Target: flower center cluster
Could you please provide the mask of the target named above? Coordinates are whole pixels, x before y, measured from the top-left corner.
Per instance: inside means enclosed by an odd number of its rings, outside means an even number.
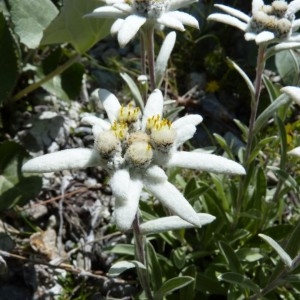
[[[162,119],[160,115],[153,116],[147,119],[146,128],[142,130],[141,114],[139,108],[128,105],[120,108],[117,118],[112,124],[110,129],[103,132],[95,138],[95,149],[99,152],[103,159],[107,160],[108,168],[116,169],[122,167],[144,168],[152,164],[163,164],[170,156],[176,136],[176,132],[172,127],[172,123],[166,119]]]
[[[165,11],[169,3],[169,0],[127,0],[130,5],[132,5],[136,13],[143,16],[147,18],[159,18]]]
[[[265,31],[269,31],[275,34],[276,38],[284,38],[288,37],[291,32],[292,24],[295,17],[294,13],[289,12],[288,7],[288,2],[281,0],[276,0],[271,3],[271,5],[263,5],[258,11],[254,12],[252,18],[248,27],[249,32],[259,33]]]

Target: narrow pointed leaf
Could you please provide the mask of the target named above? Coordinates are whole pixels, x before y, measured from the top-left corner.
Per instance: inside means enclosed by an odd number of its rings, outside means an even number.
[[[115,246],[106,250],[110,252],[111,253],[119,254],[123,255],[127,255],[134,256],[134,247],[133,245],[125,244],[119,244]]]
[[[255,90],[251,80],[250,79],[244,71],[233,61],[228,58],[227,59],[227,60],[230,66],[232,66],[241,76],[244,80],[250,92],[251,98],[253,98],[254,100],[255,94]]]
[[[133,96],[136,101],[137,105],[143,110],[144,106],[143,99],[138,87],[133,80],[128,74],[124,73],[120,73],[120,75],[122,78],[127,84]]]
[[[160,265],[154,248],[151,243],[147,243],[148,266],[150,268],[151,272],[150,271],[152,287],[155,293],[161,286],[162,284],[162,274]]]
[[[174,291],[179,289],[189,284],[194,281],[194,278],[187,276],[182,276],[180,277],[176,277],[169,280],[165,282],[161,288],[154,294],[154,299],[156,300],[161,299],[165,296],[173,292]]]
[[[270,237],[266,235],[262,234],[259,234],[259,236],[269,244],[278,254],[282,260],[287,266],[291,267],[292,265],[292,260],[291,258],[285,250],[274,240]]]
[[[276,113],[279,108],[287,104],[291,101],[287,95],[286,94],[282,94],[263,111],[259,116],[255,122],[253,133],[253,135],[255,135],[260,131],[263,126],[267,125],[269,119]]]
[[[233,250],[230,246],[230,245],[222,241],[221,240],[218,244],[222,254],[226,260],[228,265],[230,269],[231,270],[238,273],[242,273],[243,271],[241,265],[237,256]]]
[[[260,291],[260,287],[247,277],[243,275],[237,273],[231,272],[227,272],[229,273],[225,273],[219,276],[219,279],[227,282],[233,284],[235,284],[239,286],[244,289],[248,289],[256,293],[259,293]]]
[[[137,268],[146,269],[146,267],[141,263],[137,261],[121,261],[112,265],[107,274],[110,276],[115,277],[113,276],[118,276],[122,273],[128,270],[133,268]]]

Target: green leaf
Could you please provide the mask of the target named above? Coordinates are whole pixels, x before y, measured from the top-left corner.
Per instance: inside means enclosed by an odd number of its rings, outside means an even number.
[[[160,264],[158,260],[157,254],[156,254],[155,250],[150,242],[148,242],[147,245],[148,264],[150,271],[150,272],[152,287],[154,292],[158,290],[161,287],[162,283],[162,274]]]
[[[297,84],[299,80],[299,62],[296,57],[293,51],[291,50],[285,50],[287,51],[278,52],[275,56],[275,63],[279,74],[285,85],[297,85]]]
[[[86,14],[90,13],[97,7],[104,5],[97,0],[65,0],[63,6],[59,15],[44,32],[44,36],[41,42],[42,45],[50,44],[71,43],[78,53],[84,53],[89,49],[97,42],[109,34],[113,19],[90,18],[84,17]]]
[[[107,274],[110,276],[115,277],[113,276],[118,276],[122,273],[128,270],[133,268],[137,268],[146,269],[146,267],[141,263],[137,261],[121,261],[112,265]]]
[[[230,148],[226,140],[220,135],[216,133],[213,133],[213,135],[216,140],[221,147],[226,153],[227,154],[229,159],[233,159],[234,161],[234,156],[231,149]]]
[[[229,66],[233,67],[241,76],[244,80],[248,88],[252,99],[254,99],[255,95],[255,90],[254,86],[252,82],[246,73],[232,60],[228,58],[227,57],[227,61],[229,65]]]
[[[180,289],[180,300],[195,299],[196,289],[195,290],[196,281],[195,279],[195,281],[190,284],[192,285],[189,285]],[[187,276],[189,276],[193,278],[196,278],[197,272],[197,267],[193,264],[182,270],[182,275]]]
[[[263,75],[263,80],[264,84],[266,87],[268,91],[269,96],[271,100],[272,103],[276,98],[280,96],[280,88],[273,83],[267,76]]]
[[[42,185],[42,181],[41,177],[37,176],[24,176],[21,171],[22,165],[25,159],[28,155],[23,147],[13,142],[5,142],[0,145],[0,158],[1,156],[0,165],[0,211],[11,208],[17,204],[22,205],[26,204],[29,200],[36,196],[41,189]]]
[[[179,247],[179,248],[174,249],[171,254],[172,260],[174,264],[178,269],[181,269],[185,266],[186,262],[186,252],[184,248]]]
[[[268,146],[270,144],[274,141],[278,140],[278,137],[276,136],[272,136],[261,139],[258,143],[257,143],[250,156],[249,161],[252,161],[256,159],[259,153],[260,152],[262,151],[263,147]]]
[[[133,245],[125,244],[119,244],[115,246],[106,250],[106,251],[110,251],[108,252],[112,253],[125,255],[134,256],[134,247]]]
[[[180,277],[175,277],[165,282],[162,286],[154,295],[154,300],[158,300],[171,293],[174,291],[179,289],[193,282],[194,280],[195,279],[189,276],[182,276]]]
[[[0,103],[4,101],[8,98],[12,91],[17,81],[18,77],[20,61],[20,57],[15,39],[12,35],[8,25],[2,13],[0,13],[0,74]]]
[[[224,257],[228,265],[229,269],[235,272],[239,273],[243,273],[243,271],[241,265],[237,256],[229,244],[225,243],[224,241],[220,241],[218,244],[222,254]]]
[[[286,247],[286,249],[290,256],[292,257],[296,256],[299,251],[300,245],[300,238],[299,240],[300,232],[300,223],[299,220],[297,225],[292,232],[288,240]]]
[[[267,188],[267,181],[266,176],[264,171],[261,167],[257,167],[256,174],[255,179],[256,177],[256,183],[254,189],[253,200],[259,205],[256,205],[256,206],[252,204],[254,206],[258,209],[262,208],[261,207],[261,201],[265,199]]]
[[[258,234],[261,238],[267,242],[278,254],[284,263],[289,267],[293,266],[292,265],[292,260],[291,258],[285,250],[274,240],[270,237],[266,235],[262,234]]]
[[[122,78],[127,84],[133,96],[136,101],[136,103],[143,111],[144,107],[144,104],[141,93],[140,92],[138,87],[133,80],[128,74],[124,73],[120,73],[120,75]]]
[[[82,81],[83,75],[85,71],[83,65],[78,62],[75,62],[60,74],[51,78],[45,82],[42,86],[45,90],[63,100],[68,100],[77,98],[81,90]],[[67,61],[73,59],[73,57],[69,58],[68,54],[61,48],[58,48],[50,54],[47,58],[43,60],[42,65],[37,69],[36,76],[36,80],[41,80],[45,78],[49,74],[57,69]]]
[[[279,108],[291,102],[291,100],[287,96],[286,94],[282,94],[267,107],[259,116],[255,122],[253,133],[255,136],[260,131],[263,126],[267,125],[269,119],[276,113]]]
[[[227,282],[233,284],[235,284],[243,288],[249,289],[250,290],[256,293],[259,293],[260,291],[260,287],[247,277],[238,273],[228,272],[229,273],[225,273],[219,276],[219,279]]]
[[[242,248],[238,250],[237,251],[236,253],[239,259],[244,261],[251,262],[255,262],[264,258],[265,257],[261,254],[261,250],[258,248]]]
[[[14,25],[16,34],[19,36],[21,42],[29,48],[34,49],[38,47],[43,36],[44,31],[54,18],[58,15],[58,11],[54,4],[49,0],[8,0],[11,7],[10,13],[12,21]]]

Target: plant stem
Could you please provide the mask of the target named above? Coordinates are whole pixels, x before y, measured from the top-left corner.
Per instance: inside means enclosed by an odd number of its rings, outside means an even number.
[[[251,99],[251,113],[249,123],[248,141],[246,149],[245,160],[244,159],[246,168],[250,162],[249,163],[249,158],[251,154],[253,143],[254,136],[253,135],[254,126],[257,114],[257,111],[259,104],[261,89],[263,71],[265,66],[265,53],[267,46],[267,44],[261,44],[263,45],[259,45],[258,50],[257,65],[255,83],[255,94],[254,99]]]
[[[23,97],[32,92],[41,86],[46,82],[56,76],[62,73],[67,69],[81,57],[81,55],[79,54],[75,54],[77,55],[73,56],[67,60],[64,64],[60,66],[53,71],[48,74],[42,79],[40,81],[36,82],[31,85],[27,86],[26,88],[22,90],[12,97],[12,100],[15,101],[19,100]]]
[[[133,230],[135,245],[135,255],[137,260],[143,264],[147,268],[146,258],[145,251],[145,241],[144,236],[140,233],[139,222],[138,214],[136,214],[133,224]],[[137,268],[137,271],[140,283],[145,293],[148,300],[152,300],[153,298],[150,286],[148,277],[147,270],[139,268]]]
[[[144,33],[146,48],[147,57],[148,63],[149,74],[150,80],[150,86],[152,91],[154,90],[156,86],[155,71],[155,64],[154,45],[154,27],[152,26],[148,26],[150,27],[147,27]]]
[[[263,44],[258,46],[258,54],[257,61],[255,82],[254,89],[254,97],[251,97],[251,113],[249,123],[248,137],[248,141],[245,154],[244,163],[247,173],[251,170],[251,164],[250,157],[253,146],[254,135],[253,134],[256,117],[260,98],[262,79],[263,72],[265,65],[265,52],[268,44]],[[239,186],[236,204],[236,221],[233,228],[236,226],[238,221],[240,212],[242,207],[242,203],[247,189],[248,181],[247,174],[240,183]]]
[[[141,73],[142,75],[146,75],[147,74],[146,69],[146,46],[145,37],[143,31],[141,31],[140,35],[141,59]],[[144,89],[143,87],[142,91],[142,95],[144,104],[146,104],[147,98],[147,90],[146,88]]]

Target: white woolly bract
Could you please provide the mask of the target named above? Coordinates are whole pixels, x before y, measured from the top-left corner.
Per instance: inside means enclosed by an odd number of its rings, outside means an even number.
[[[59,151],[60,152],[51,153],[31,159],[23,165],[22,170],[23,172],[40,173],[45,173],[65,170],[72,169],[78,169],[101,165],[101,159],[98,153],[92,149],[79,148],[75,149],[70,149]]]
[[[159,218],[154,220],[148,221],[140,225],[140,230],[142,234],[151,234],[164,232],[174,230],[193,228],[196,227],[190,223],[185,221],[179,217],[177,216],[170,216],[172,217],[167,217]],[[214,221],[215,217],[212,215],[204,213],[198,213],[197,215],[199,220],[198,223],[202,226],[206,225]]]

